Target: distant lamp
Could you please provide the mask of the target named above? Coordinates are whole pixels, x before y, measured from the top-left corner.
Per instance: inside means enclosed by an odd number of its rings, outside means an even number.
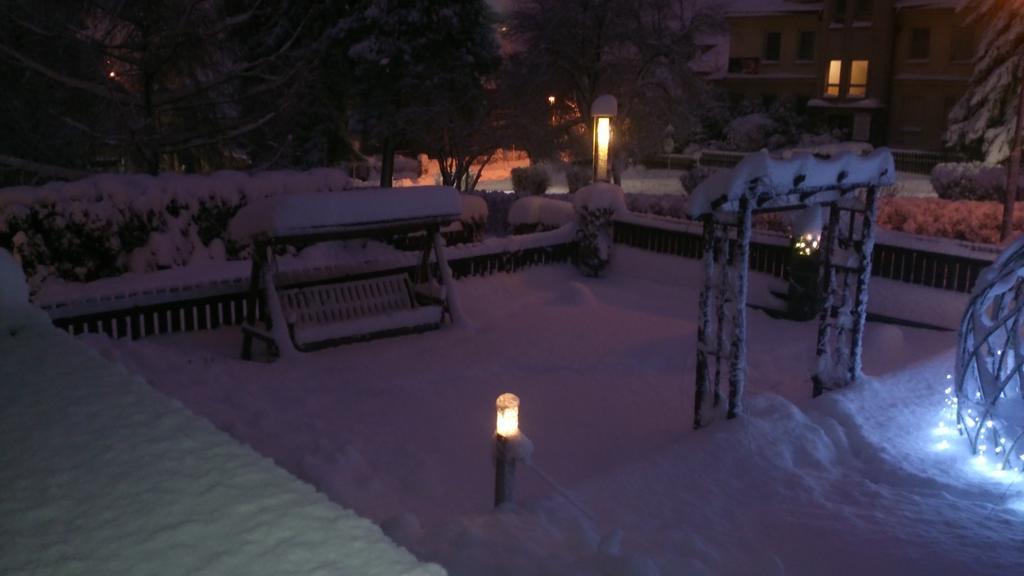
[[[547,100],[549,104],[550,105],[554,105],[556,101],[556,97],[553,95],[549,96],[548,96]]]
[[[515,395],[510,393],[505,393],[498,397],[496,402],[497,418],[496,431],[497,435],[505,438],[516,436],[519,432],[518,419],[520,399]]]
[[[612,95],[601,95],[593,103],[591,109],[591,115],[593,119],[593,162],[594,172],[593,181],[598,182],[609,182],[611,178],[611,168],[610,155],[612,136],[612,123],[617,113],[617,101]]]

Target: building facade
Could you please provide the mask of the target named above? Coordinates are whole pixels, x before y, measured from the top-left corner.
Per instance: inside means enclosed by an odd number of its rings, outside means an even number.
[[[727,71],[716,80],[736,100],[755,100],[767,105],[780,98],[790,98],[798,106],[844,132],[850,139],[907,149],[941,150],[949,112],[965,91],[971,72],[978,35],[976,26],[963,26],[963,15],[957,12],[955,0],[739,0],[728,13],[729,33],[729,62]]]

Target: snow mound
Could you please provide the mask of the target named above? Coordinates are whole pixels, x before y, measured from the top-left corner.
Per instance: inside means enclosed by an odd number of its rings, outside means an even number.
[[[540,225],[550,228],[557,228],[574,221],[574,209],[572,204],[561,200],[535,196],[528,196],[519,199],[509,208],[508,223],[514,227],[529,225]]]
[[[895,166],[891,151],[883,148],[865,156],[849,153],[826,159],[817,158],[809,154],[797,154],[788,159],[775,159],[764,150],[746,157],[732,170],[717,173],[699,185],[690,198],[689,215],[695,218],[716,210],[722,203],[736,201],[745,194],[755,194],[759,200],[794,192],[807,191],[844,183],[883,186],[892,186],[895,182]]]
[[[216,429],[213,425],[56,329],[44,328],[15,339],[0,338],[0,422],[1,484],[4,496],[0,501],[0,574],[148,574],[153,576],[235,574],[263,576],[290,574],[358,574],[362,576],[444,576],[444,568],[423,563],[387,539],[376,524],[332,503],[322,494]]]
[[[315,232],[325,232],[346,227],[425,219],[439,219],[445,224],[457,219],[463,210],[458,192],[453,187],[424,187],[361,189],[335,193],[294,194],[274,197],[255,202],[242,209],[231,222],[229,233],[232,238],[243,240],[262,235],[284,235]]]
[[[573,196],[573,206],[578,211],[584,208],[593,211],[605,209],[610,209],[616,214],[626,213],[627,209],[623,190],[617,185],[606,183],[595,183],[579,189]]]
[[[460,220],[464,222],[483,221],[487,220],[489,212],[487,203],[482,197],[466,194],[460,195],[461,205],[461,211]]]

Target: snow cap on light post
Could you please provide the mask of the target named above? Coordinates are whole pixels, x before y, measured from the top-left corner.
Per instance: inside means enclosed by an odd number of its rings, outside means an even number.
[[[594,174],[592,179],[596,182],[609,182],[611,178],[611,163],[610,158],[612,135],[612,123],[617,114],[617,101],[615,97],[606,94],[596,98],[591,107],[591,114],[593,121],[593,166]]]

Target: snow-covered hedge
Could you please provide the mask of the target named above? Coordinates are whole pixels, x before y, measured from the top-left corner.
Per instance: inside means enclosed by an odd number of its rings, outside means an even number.
[[[232,217],[251,200],[296,192],[344,190],[352,185],[344,171],[333,169],[317,169],[306,172],[279,171],[251,175],[227,171],[206,175],[162,174],[158,176],[140,175],[97,175],[73,182],[56,182],[38,187],[14,187],[0,190],[0,246],[9,247],[36,287],[50,275],[73,281],[88,281],[132,271],[140,272],[186,265],[201,261],[243,257],[246,246],[227,240],[225,232]]]
[[[1003,167],[979,162],[967,162],[965,163],[944,163],[936,165],[931,172],[930,177],[934,189],[940,198],[952,200],[978,200],[999,201],[1005,195],[1007,171]]]
[[[1000,203],[964,200],[957,201],[938,198],[885,198],[880,201],[878,220],[881,228],[922,235],[962,240],[978,243],[998,244],[999,240],[999,231],[1002,215],[1002,207]],[[1018,204],[1015,211],[1013,221],[1014,235],[1024,231],[1024,206]]]
[[[550,186],[551,178],[549,172],[542,166],[532,165],[528,167],[514,168],[511,171],[511,176],[513,187],[516,193],[538,195],[544,194]]]
[[[510,208],[508,214],[508,222],[514,233],[519,234],[556,229],[573,221],[575,216],[573,206],[570,202],[549,197],[537,196],[527,196],[518,199]]]

